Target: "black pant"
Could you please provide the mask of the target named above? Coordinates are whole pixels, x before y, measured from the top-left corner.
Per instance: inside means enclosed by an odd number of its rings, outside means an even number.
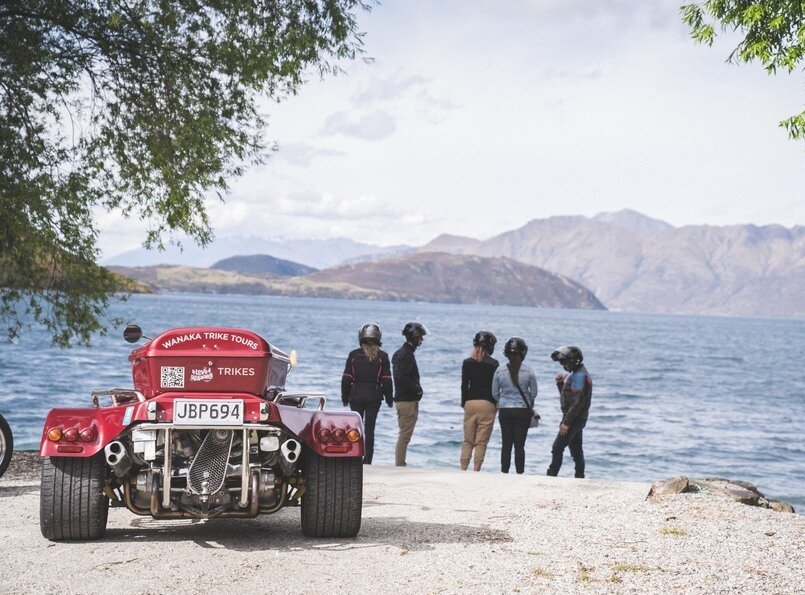
[[[501,468],[502,473],[508,473],[510,468],[512,447],[514,447],[516,472],[521,475],[524,471],[525,457],[524,446],[532,416],[529,410],[522,408],[500,408],[499,413],[499,421],[502,433]]]
[[[575,463],[575,478],[584,478],[585,468],[585,463],[583,451],[583,425],[571,425],[566,435],[558,434],[552,446],[552,460],[547,472],[548,476],[557,476],[561,467],[565,448],[569,446],[570,453]]]
[[[374,434],[377,417],[381,405],[381,401],[368,402],[362,401],[350,401],[350,406],[351,410],[359,413],[364,421],[364,435],[365,453],[363,462],[367,464],[371,464],[373,456],[374,442]]]

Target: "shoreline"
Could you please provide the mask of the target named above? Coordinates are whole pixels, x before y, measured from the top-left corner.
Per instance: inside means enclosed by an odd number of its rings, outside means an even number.
[[[39,481],[41,466],[41,460],[38,454],[38,450],[28,449],[14,450],[11,465],[3,478],[10,479],[22,479],[32,481]],[[639,484],[647,486],[647,493],[652,484],[651,480],[637,479],[621,477],[595,476],[592,481],[603,481],[612,483]],[[788,500],[784,497],[778,497],[765,492],[757,492],[763,497],[770,501],[782,502],[791,505],[795,510],[796,515],[805,517],[805,509],[798,500]],[[426,468],[436,472],[449,472],[457,470],[457,466],[437,466],[419,467],[413,464],[413,468]],[[502,475],[492,467],[488,466],[481,472],[486,475]],[[542,474],[526,473],[525,475],[535,477],[542,477]],[[671,478],[658,478],[653,481],[660,481]],[[375,467],[383,467],[384,463],[378,463]],[[564,478],[571,478],[570,470]],[[720,477],[711,477],[711,479],[724,479]],[[724,481],[736,482],[732,478]],[[695,482],[696,478],[691,476],[691,480]]]
[[[591,312],[630,316],[669,317],[690,318],[696,320],[702,319],[729,320],[741,320],[761,322],[805,322],[805,315],[799,316],[752,315],[744,314],[684,312],[673,312],[650,310],[634,310],[605,308],[598,310],[571,308],[563,308],[544,306],[531,306],[496,304],[482,304],[470,302],[437,302],[413,300],[408,301],[377,299],[370,302],[396,305],[415,304],[425,304],[433,306],[459,306],[504,309],[508,308],[553,311],[561,312],[570,311],[586,313]],[[355,301],[354,299],[338,297],[319,297],[299,295],[295,296],[287,295],[208,292],[172,291],[156,291],[152,293],[140,293],[131,295],[150,297],[220,297],[231,296],[237,298],[252,298],[285,300],[292,299],[330,300],[337,301]]]
[[[595,592],[663,592],[674,589],[696,592],[795,592],[805,584],[805,517],[740,504],[714,494],[677,494],[646,499],[650,484],[627,482],[492,474],[418,468],[365,467],[363,526],[357,538],[316,540],[301,536],[298,508],[250,520],[160,521],[133,515],[123,509],[111,509],[106,540],[55,545],[40,537],[38,525],[38,482],[29,469],[0,478],[0,537],[13,546],[0,549],[0,567],[4,567],[4,586],[8,592],[59,591],[74,592],[108,588],[111,580],[125,592],[170,592],[180,582],[188,592],[263,590],[270,584],[306,593],[332,589],[335,582],[345,588],[370,584],[375,592],[452,592],[482,589],[486,592],[574,591]],[[39,459],[31,452],[23,458]]]

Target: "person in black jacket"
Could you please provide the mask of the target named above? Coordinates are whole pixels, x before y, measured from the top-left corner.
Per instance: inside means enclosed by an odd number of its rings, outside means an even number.
[[[392,355],[392,360],[396,409],[398,418],[399,434],[395,451],[395,466],[406,466],[407,447],[411,439],[418,416],[419,402],[422,398],[423,392],[420,382],[420,376],[414,352],[422,344],[424,337],[428,332],[424,325],[417,322],[408,322],[401,331],[407,341]]]
[[[347,358],[341,384],[341,397],[344,405],[359,413],[364,421],[365,456],[363,462],[370,465],[373,457],[375,424],[383,399],[391,408],[392,404],[392,380],[388,355],[380,349],[382,334],[378,324],[368,323],[362,326],[358,334],[360,348],[352,351]]]
[[[480,471],[485,457],[486,448],[494,426],[497,407],[496,402],[492,395],[492,382],[499,364],[497,360],[491,357],[496,343],[496,337],[491,332],[479,331],[475,336],[473,342],[474,348],[469,358],[465,359],[462,366],[461,383],[461,405],[464,410],[464,440],[461,447],[460,466],[461,470],[467,470],[474,448],[475,454],[473,465],[474,471]]]
[[[561,467],[565,448],[569,446],[570,452],[575,464],[575,478],[585,478],[585,464],[582,439],[583,431],[588,419],[593,385],[592,379],[582,362],[583,358],[581,350],[575,346],[563,346],[554,351],[551,356],[553,360],[559,362],[568,374],[559,373],[556,377],[556,382],[560,395],[560,404],[563,415],[558,434],[552,446],[552,460],[546,474],[550,476],[557,476]]]

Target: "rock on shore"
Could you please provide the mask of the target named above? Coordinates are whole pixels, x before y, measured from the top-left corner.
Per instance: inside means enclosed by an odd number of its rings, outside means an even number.
[[[669,494],[696,493],[702,492],[717,494],[743,504],[768,508],[780,512],[794,513],[796,511],[790,503],[766,498],[755,485],[745,481],[734,480],[718,477],[708,477],[690,480],[684,475],[654,482],[649,490],[648,497],[664,496]]]
[[[706,492],[678,494],[646,499],[649,484],[405,468],[366,468],[363,527],[357,539],[305,539],[300,533],[298,508],[253,520],[159,521],[112,509],[105,541],[73,544],[53,544],[40,537],[38,526],[38,482],[17,474],[0,479],[0,561],[4,592],[71,592],[104,591],[166,593],[180,589],[183,593],[287,591],[305,593],[358,590],[385,593],[475,592],[532,592],[657,593],[677,590],[687,592],[800,592],[805,582],[805,517],[748,506]]]

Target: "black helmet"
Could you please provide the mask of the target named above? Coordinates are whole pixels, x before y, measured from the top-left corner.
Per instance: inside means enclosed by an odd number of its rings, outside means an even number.
[[[480,346],[490,355],[494,352],[494,348],[497,340],[493,333],[486,331],[480,331],[475,334],[473,341],[473,346]]]
[[[358,335],[359,345],[366,343],[373,343],[379,346],[381,345],[382,333],[379,326],[374,323],[366,323],[359,329]]]
[[[422,324],[418,322],[407,322],[402,330],[402,334],[408,340],[418,339],[423,337],[429,333],[426,327]]]
[[[528,347],[524,339],[519,337],[511,337],[506,342],[504,349],[504,354],[507,358],[514,354],[520,354],[524,359],[528,351]]]
[[[571,367],[575,367],[582,363],[583,359],[583,355],[580,349],[576,346],[563,346],[556,349],[551,355],[551,359],[558,362],[563,365],[567,362]]]

